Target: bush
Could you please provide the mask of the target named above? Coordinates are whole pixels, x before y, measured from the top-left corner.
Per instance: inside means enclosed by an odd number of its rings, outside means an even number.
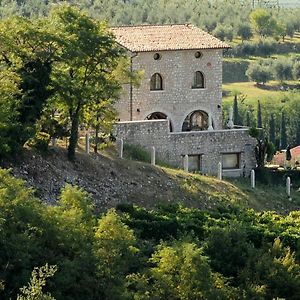
[[[278,53],[277,52],[277,45],[278,43],[273,39],[263,39],[265,40],[260,40],[259,42],[255,44],[255,55],[260,56],[269,56],[272,54]]]
[[[150,162],[151,158],[150,153],[144,149],[138,146],[129,144],[124,144],[124,156],[129,159],[134,160],[136,160],[144,162]]]
[[[296,80],[300,80],[300,60],[299,62],[295,62],[293,66],[293,78]]]
[[[287,176],[288,177],[290,177],[292,182],[295,186],[299,186],[300,184],[300,172],[297,170],[277,170],[265,168],[257,168],[255,171],[256,174],[256,178],[258,182],[268,185],[285,186]]]
[[[272,79],[272,73],[269,66],[265,66],[260,64],[261,63],[252,63],[254,64],[250,64],[246,72],[246,74],[250,80],[256,82],[257,84],[261,83],[264,84]]]
[[[292,73],[292,64],[290,60],[285,59],[281,59],[276,61],[273,66],[274,77],[279,81],[290,80],[293,78]]]
[[[237,32],[238,36],[240,36],[242,40],[248,40],[253,36],[250,25],[248,24],[240,23],[242,24],[239,24]]]
[[[225,40],[232,41],[233,37],[233,28],[230,26],[218,24],[216,28],[214,29],[213,34],[215,36],[223,41]]]
[[[38,132],[35,136],[35,137],[29,140],[28,143],[29,146],[39,151],[43,152],[47,152],[49,143],[50,141],[50,136],[48,133],[42,132]]]
[[[278,43],[273,39],[263,39],[265,40],[260,40],[257,42],[245,42],[233,47],[233,49],[229,51],[228,52],[227,56],[239,57],[252,56],[262,56],[267,57],[278,52]]]
[[[246,82],[249,80],[247,76],[245,74],[249,65],[249,62],[245,60],[233,61],[226,61],[226,59],[223,63],[223,74],[222,72],[223,78],[223,82],[225,83],[238,82]]]

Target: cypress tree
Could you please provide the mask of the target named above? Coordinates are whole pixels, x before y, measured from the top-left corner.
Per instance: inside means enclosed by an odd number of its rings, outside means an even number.
[[[295,139],[296,145],[300,145],[300,119],[297,123],[296,135]]]
[[[241,117],[238,110],[238,104],[237,95],[234,96],[233,109],[233,120],[235,125],[242,125],[241,118]]]
[[[258,100],[257,115],[257,126],[258,128],[262,128],[262,118],[261,105],[259,100]]]
[[[251,111],[247,110],[246,115],[246,125],[247,127],[251,127],[251,125],[250,112]]]
[[[285,149],[287,146],[287,139],[286,126],[286,122],[285,115],[284,111],[282,111],[281,118],[281,134],[280,143],[281,149]]]
[[[270,142],[272,142],[275,146],[275,138],[276,140],[275,131],[275,121],[274,116],[275,115],[271,114],[271,117],[269,121],[269,138]]]

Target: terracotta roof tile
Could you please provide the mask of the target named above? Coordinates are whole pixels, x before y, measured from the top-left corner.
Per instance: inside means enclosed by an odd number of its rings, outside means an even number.
[[[195,26],[190,24],[185,24],[183,25],[151,25],[129,26],[115,27],[111,28],[116,37],[117,42],[129,50],[133,52],[162,51],[167,50],[207,49],[223,49],[230,48],[230,46]]]

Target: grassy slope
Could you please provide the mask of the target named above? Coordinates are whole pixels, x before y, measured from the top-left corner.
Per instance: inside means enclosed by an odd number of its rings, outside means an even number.
[[[233,104],[234,94],[242,94],[245,98],[243,104],[249,107],[252,107],[256,112],[257,105],[257,101],[260,100],[264,107],[266,107],[271,110],[280,112],[285,103],[285,92],[280,89],[281,85],[276,81],[272,81],[263,86],[259,86],[252,82],[237,82],[233,83],[223,84],[222,88],[224,96],[223,97],[223,105],[225,110],[227,111],[229,106]],[[289,91],[300,87],[300,82],[294,81],[284,81],[289,87]]]
[[[78,158],[75,164],[65,161],[66,154],[64,149],[52,149],[49,155],[44,157],[28,150],[22,162],[11,165],[14,174],[18,177],[24,178],[32,186],[37,190],[37,195],[52,203],[57,199],[60,189],[67,183],[75,184],[87,190],[93,198],[99,210],[109,207],[113,207],[119,203],[129,202],[142,206],[151,208],[160,203],[181,203],[186,206],[198,207],[202,209],[210,209],[218,206],[237,205],[253,208],[257,210],[274,210],[283,213],[300,208],[300,191],[293,190],[293,202],[288,201],[284,193],[284,187],[273,187],[259,186],[254,191],[249,187],[250,183],[248,178],[238,180],[220,181],[215,178],[202,175],[187,174],[181,170],[158,167],[152,167],[151,164],[116,158],[115,153],[106,151],[105,155],[94,155],[88,156],[82,153],[78,154]]]

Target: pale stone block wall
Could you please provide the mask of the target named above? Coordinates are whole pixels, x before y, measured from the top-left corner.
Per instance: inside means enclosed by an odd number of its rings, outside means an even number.
[[[181,131],[183,122],[187,115],[196,110],[202,110],[208,113],[212,112],[213,123],[215,129],[222,129],[222,50],[201,50],[202,58],[195,58],[195,52],[198,50],[186,50],[164,51],[157,52],[162,56],[159,60],[154,60],[153,56],[155,52],[141,52],[132,58],[134,70],[144,70],[145,74],[139,88],[133,87],[132,100],[132,112],[133,120],[144,120],[150,114],[154,112],[161,112],[167,115],[171,122],[174,131]],[[116,105],[119,115],[120,121],[130,121],[130,86],[126,85],[119,101]],[[150,91],[150,78],[155,73],[160,73],[163,79],[163,91]],[[197,71],[201,71],[205,77],[205,88],[201,89],[192,89],[194,74]]]
[[[218,162],[222,160],[222,153],[240,153],[240,168],[232,170],[223,170],[223,176],[236,176],[249,175],[252,168],[256,165],[254,153],[254,148],[256,144],[256,140],[248,135],[248,129],[219,130],[211,131],[177,132],[169,133],[169,125],[167,120],[150,120],[152,121],[121,122],[116,125],[115,130],[115,134],[117,138],[121,138],[127,143],[140,146],[150,151],[151,147],[154,146],[157,152],[157,158],[175,167],[183,168],[183,155],[201,155],[202,159],[202,172],[212,175],[217,175],[217,170]]]

